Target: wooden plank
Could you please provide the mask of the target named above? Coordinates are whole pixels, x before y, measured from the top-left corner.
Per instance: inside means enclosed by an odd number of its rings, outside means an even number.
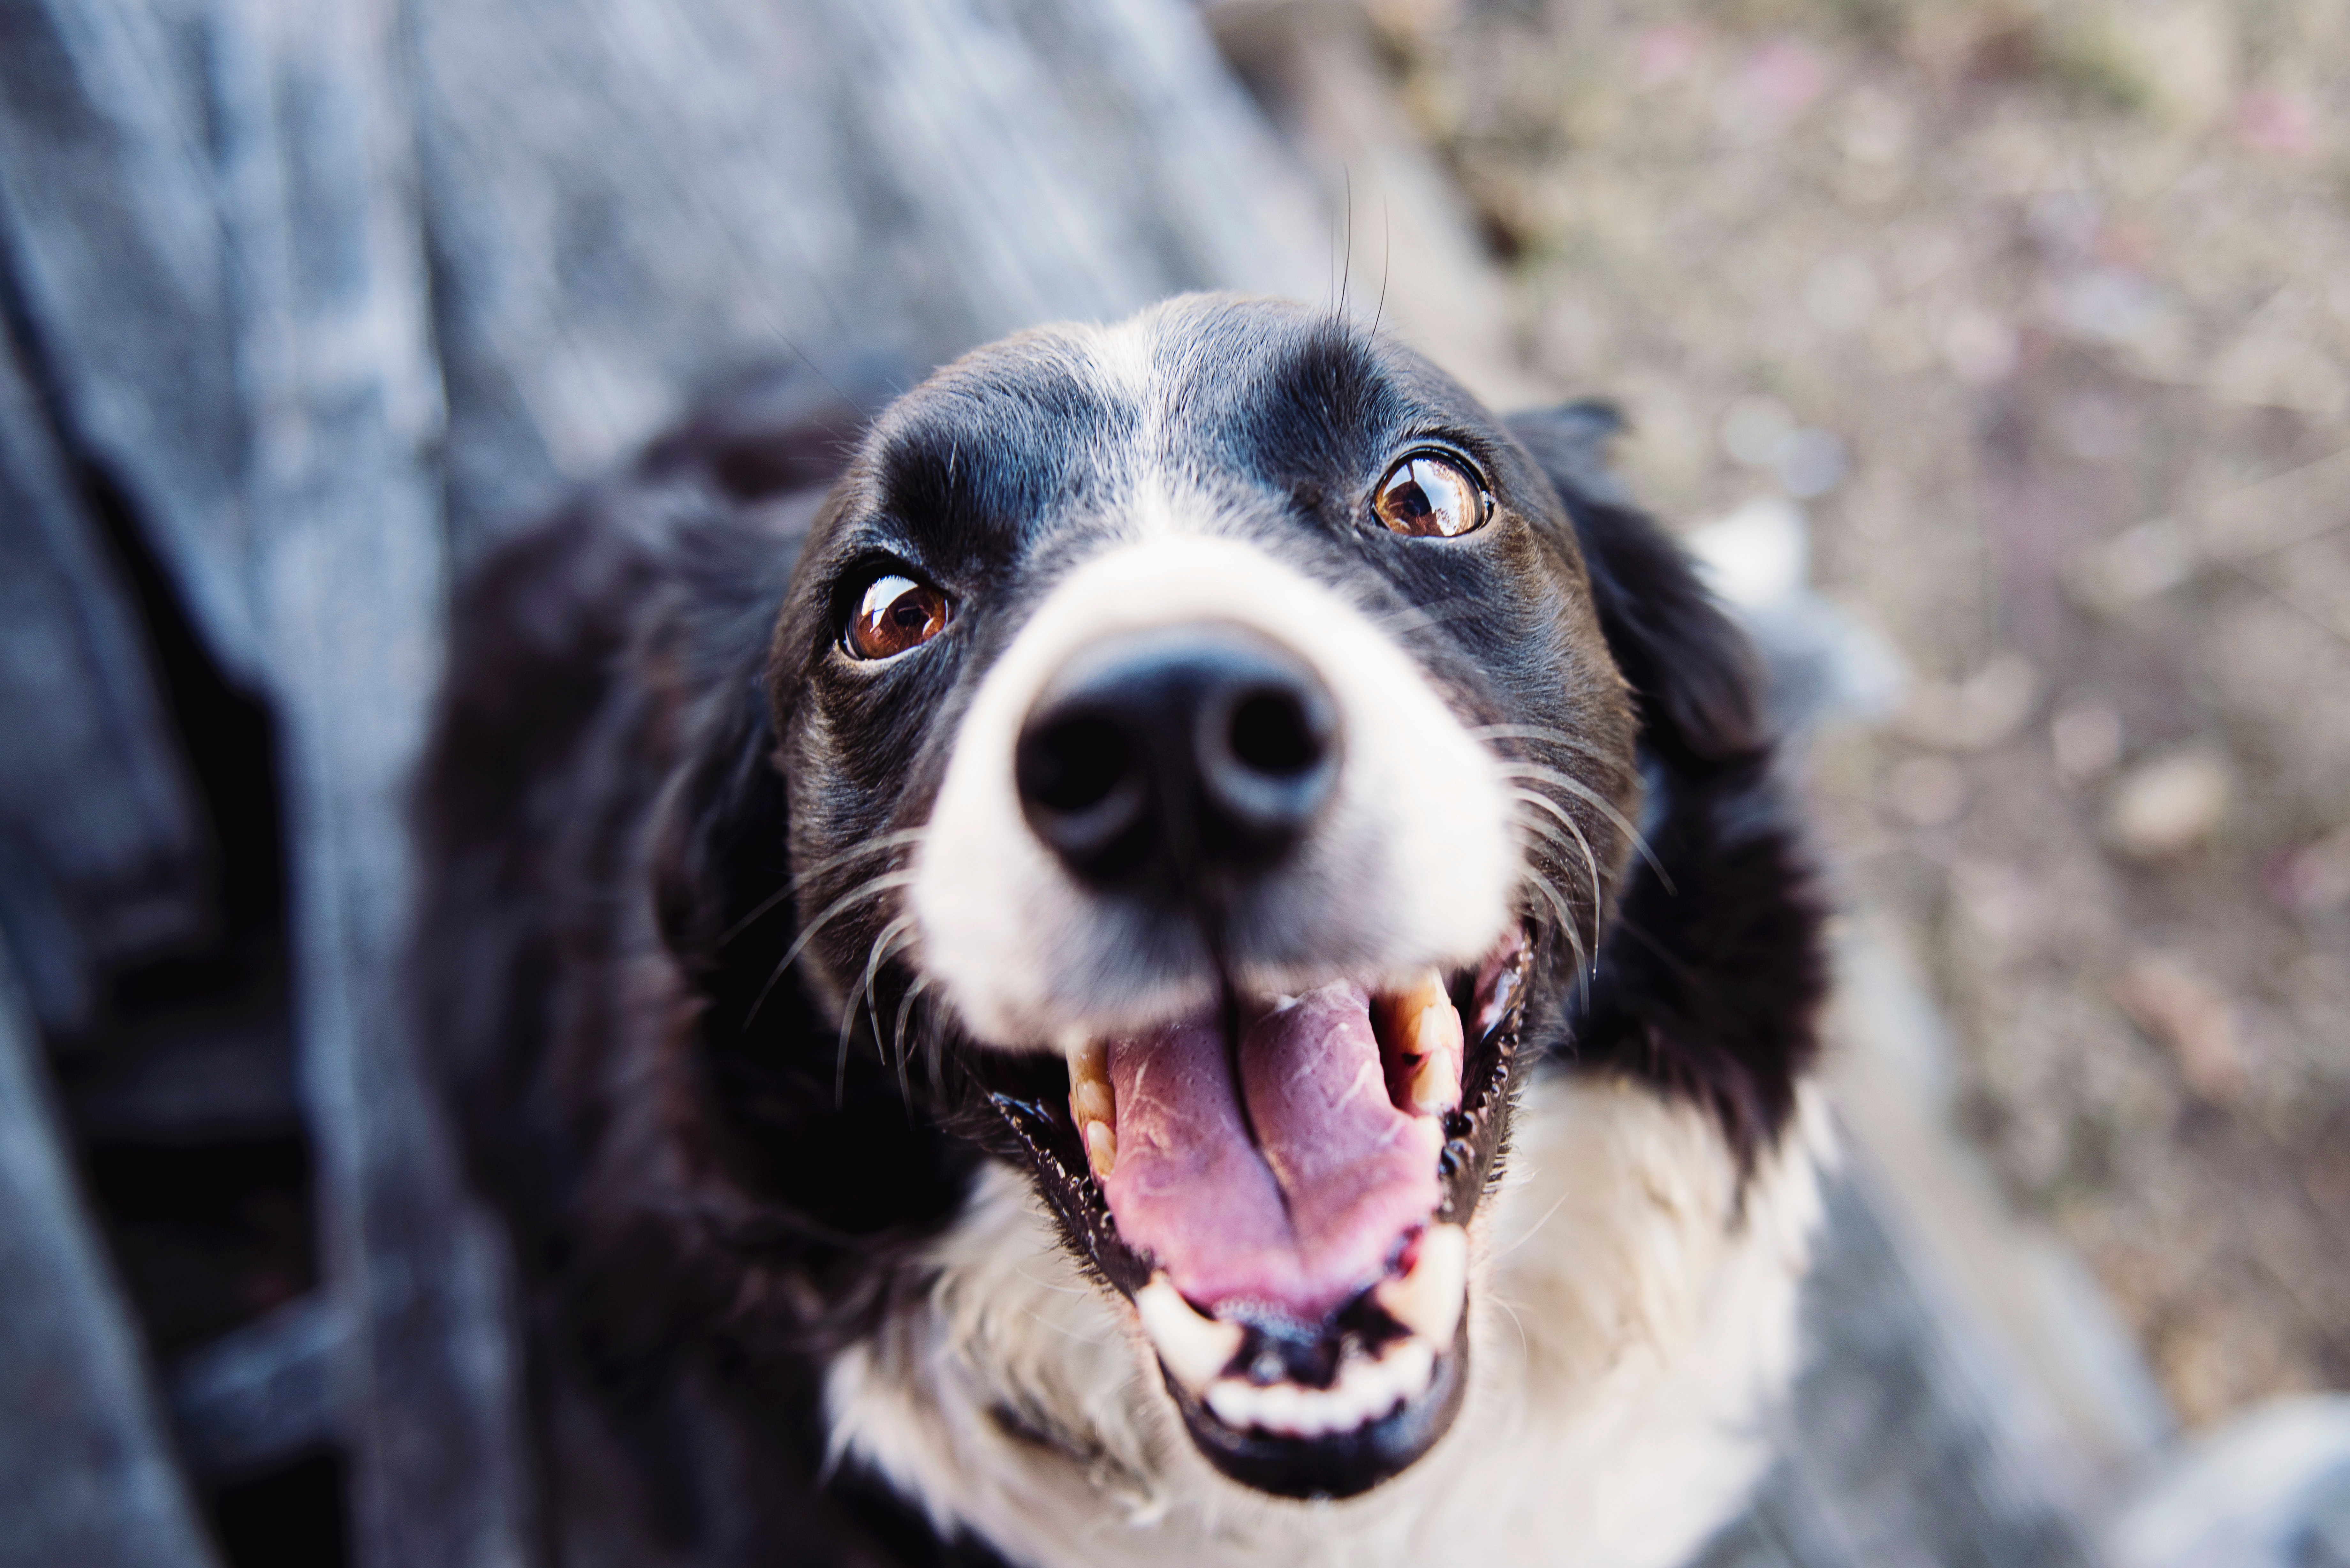
[[[1804,1291],[1804,1366],[1788,1406],[1773,1423],[1778,1462],[1745,1516],[1724,1530],[1699,1562],[1705,1568],[2090,1568],[2096,1560],[2063,1478],[2039,1473],[2019,1460],[2034,1448],[2015,1428],[2020,1414],[2007,1386],[2011,1375],[1977,1325],[1954,1320],[1955,1300],[1906,1245],[1875,1189],[1881,1179],[1858,1160],[1826,1181],[1826,1216],[1816,1263]]]
[[[234,1477],[265,1470],[334,1442],[341,1435],[336,1392],[338,1368],[349,1354],[348,1322],[333,1302],[321,1293],[296,1299],[269,1314],[181,1359],[171,1369],[167,1402],[181,1452],[191,1469],[208,1478]]]
[[[254,418],[254,571],[286,732],[305,1086],[317,1152],[335,1307],[350,1325],[340,1391],[358,1562],[373,1567],[502,1568],[526,1561],[531,1534],[500,1248],[461,1189],[448,1142],[414,1052],[401,978],[411,881],[404,798],[439,669],[446,563],[438,488],[428,454],[439,431],[439,388],[427,341],[421,225],[389,1],[226,0],[216,8],[224,181],[239,245],[243,365]]]
[[[247,586],[243,493],[246,435],[234,348],[235,323],[204,132],[205,88],[196,52],[172,30],[163,7],[136,0],[0,0],[0,214],[16,310],[82,456],[103,465],[129,496],[216,658],[245,685],[265,685],[265,667]]]
[[[109,1271],[60,1141],[33,1020],[5,947],[0,947],[0,1295],[8,1304],[0,1318],[0,1568],[201,1568],[214,1561],[164,1439],[143,1366],[143,1352]]]
[[[0,918],[39,1022],[53,1037],[81,1033],[94,1022],[100,966],[136,959],[195,935],[202,922],[203,858],[199,813],[148,664],[134,607],[110,566],[35,391],[10,344],[0,340],[0,710],[9,716],[0,727]]]
[[[451,396],[450,491],[462,550],[484,519],[542,507],[556,483],[600,472],[676,413],[685,389],[743,362],[806,358],[837,381],[845,359],[876,351],[925,366],[983,339],[1048,318],[1114,317],[1170,292],[1214,285],[1321,295],[1332,246],[1312,194],[1219,60],[1193,8],[1162,0],[998,5],[955,0],[712,0],[685,7],[634,0],[417,0],[411,6],[435,283],[436,334]]]

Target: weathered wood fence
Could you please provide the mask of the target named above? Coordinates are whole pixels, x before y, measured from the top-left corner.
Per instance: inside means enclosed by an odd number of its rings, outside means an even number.
[[[498,1241],[461,1191],[411,1051],[398,962],[411,878],[401,796],[435,678],[448,580],[495,532],[649,434],[698,381],[785,358],[847,380],[871,350],[923,364],[1032,320],[1113,315],[1185,286],[1329,292],[1341,213],[1222,60],[1198,8],[1161,0],[0,0],[0,1564],[43,1568],[219,1562],[201,1503],[213,1481],[328,1445],[345,1458],[351,1558],[368,1568],[516,1568],[539,1559]],[[1757,1511],[1716,1546],[1720,1563],[2073,1563],[2082,1552],[2049,1489],[2011,1465],[2002,1413],[1974,1387],[1861,1184],[1846,1183],[1816,1315],[1826,1347],[1787,1424],[1787,1459]],[[134,1033],[166,1090],[113,1098],[114,1137],[190,1136],[188,1063],[220,1054],[226,1102],[297,1106],[317,1220],[317,1287],[189,1354],[160,1382],[75,1167],[76,1138],[51,1088]],[[120,978],[219,940],[224,890],[255,848],[224,826],[252,779],[280,800],[287,968],[276,992],[296,1047],[272,1056],[267,1028],[212,1044],[143,1016]],[[1305,83],[1306,108],[1338,113],[1297,48],[1329,19],[1260,5],[1234,27],[1269,44],[1264,78]],[[270,716],[274,754],[228,729],[179,699],[194,670]],[[1406,285],[1400,315],[1441,316],[1441,286]]]

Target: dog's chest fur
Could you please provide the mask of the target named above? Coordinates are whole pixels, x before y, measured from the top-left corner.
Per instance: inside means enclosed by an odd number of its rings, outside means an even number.
[[[1488,1289],[1471,1328],[1479,1372],[1454,1431],[1428,1459],[1367,1500],[1339,1505],[1268,1503],[1210,1471],[1138,1378],[1124,1329],[1092,1284],[1066,1261],[1023,1180],[1003,1169],[983,1179],[968,1217],[937,1249],[938,1280],[922,1303],[840,1358],[827,1379],[832,1441],[920,1500],[941,1532],[971,1532],[1043,1568],[1217,1564],[1344,1568],[1462,1563],[1485,1568],[1660,1568],[1684,1560],[1739,1504],[1768,1459],[1766,1420],[1794,1365],[1796,1295],[1819,1210],[1818,1173],[1835,1156],[1825,1108],[1810,1101],[1784,1145],[1744,1186],[1708,1118],[1627,1081],[1538,1083],[1519,1113],[1511,1174],[1487,1220]]]

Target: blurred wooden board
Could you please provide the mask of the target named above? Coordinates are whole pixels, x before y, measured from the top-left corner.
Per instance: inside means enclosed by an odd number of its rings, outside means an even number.
[[[1825,1217],[1816,1260],[1803,1297],[1804,1371],[1773,1428],[1778,1459],[1745,1515],[1725,1529],[1700,1559],[1700,1568],[2090,1568],[2096,1559],[2061,1492],[2020,1465],[2012,1417],[1992,1397],[1998,1374],[1924,1282],[1866,1164],[1834,1174],[1825,1184]]]
[[[203,1568],[213,1560],[164,1437],[135,1331],[129,1324],[57,1133],[33,1019],[5,951],[0,951],[0,1568]]]
[[[10,345],[0,341],[0,709],[9,716],[0,726],[0,919],[36,1017],[51,1035],[82,1033],[96,1017],[99,972],[104,965],[145,956],[191,935],[200,923],[204,847],[197,806],[149,665],[136,606],[113,564],[39,406],[39,397]]]

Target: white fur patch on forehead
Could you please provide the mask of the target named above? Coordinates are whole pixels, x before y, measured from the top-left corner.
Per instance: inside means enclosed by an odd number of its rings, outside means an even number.
[[[1170,951],[1164,920],[1080,886],[1026,826],[1014,777],[1015,742],[1037,696],[1079,650],[1118,634],[1191,624],[1243,626],[1288,649],[1316,671],[1337,707],[1343,760],[1332,797],[1308,837],[1232,917],[1237,960],[1251,982],[1287,992],[1343,976],[1366,980],[1476,961],[1508,929],[1521,862],[1508,791],[1493,754],[1474,739],[1409,654],[1343,596],[1242,541],[1184,531],[1157,532],[1087,561],[1056,587],[984,679],[962,719],[910,888],[922,967],[979,1038],[1009,1048],[1053,1046],[1071,1033],[1146,1029],[1206,1000],[1212,983],[1206,971]]]
[[[1074,346],[1080,348],[1106,392],[1143,410],[1147,418],[1166,393],[1159,374],[1158,358],[1164,307],[1148,310],[1109,326],[1085,326],[1069,328]]]

